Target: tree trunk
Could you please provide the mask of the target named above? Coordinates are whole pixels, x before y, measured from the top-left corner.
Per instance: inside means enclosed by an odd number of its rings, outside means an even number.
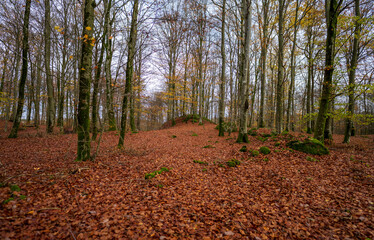
[[[137,28],[138,6],[138,0],[134,0],[130,33],[130,37],[128,45],[128,56],[126,68],[126,82],[125,91],[123,99],[122,110],[121,124],[121,128],[119,140],[118,147],[122,148],[124,143],[124,139],[126,128],[127,123],[128,105],[132,87],[133,72],[134,66],[133,67],[134,60],[137,35]]]
[[[293,96],[295,81],[295,56],[296,44],[298,28],[297,23],[298,19],[299,1],[300,0],[296,0],[296,8],[295,12],[294,33],[292,45],[291,54],[291,79],[288,96],[287,114],[286,119],[286,131],[289,131],[290,127],[291,110],[294,94]]]
[[[22,68],[20,81],[19,86],[19,95],[18,100],[17,109],[13,125],[9,138],[16,138],[18,133],[18,129],[21,121],[22,114],[24,102],[24,95],[25,85],[27,77],[28,65],[28,55],[29,45],[28,41],[29,35],[29,23],[31,3],[31,0],[26,0],[26,4],[24,16],[23,31],[22,54]]]
[[[239,112],[239,133],[236,142],[240,143],[241,142],[248,143],[247,124],[247,114],[249,106],[248,95],[248,86],[247,88],[249,65],[249,52],[251,37],[251,28],[250,24],[251,18],[251,4],[250,0],[243,0],[242,5],[242,15],[244,23],[243,27],[243,31],[242,35],[244,38],[242,42],[242,49],[240,59],[241,59],[240,64],[239,87],[240,105]]]
[[[283,44],[284,38],[283,34],[284,16],[284,12],[285,0],[279,0],[279,19],[278,23],[279,27],[278,38],[278,76],[277,80],[276,97],[276,131],[278,134],[282,132],[283,108],[283,88],[284,68],[283,64],[284,52],[284,48]]]
[[[109,21],[110,9],[107,3],[107,7],[105,9],[105,14],[104,27],[102,36],[102,40],[100,54],[99,60],[98,60],[95,73],[92,100],[92,113],[91,113],[93,129],[92,130],[92,139],[95,141],[98,133],[98,126],[97,128],[98,120],[98,97],[99,85],[101,74],[105,48],[106,44],[105,41],[107,33],[107,25],[105,21]]]
[[[258,127],[261,128],[265,127],[264,118],[265,97],[265,93],[266,71],[266,57],[267,53],[268,37],[268,28],[269,20],[268,16],[269,6],[269,0],[264,0],[263,3],[263,24],[262,31],[263,33],[261,45],[261,57],[260,61],[261,77],[260,102],[260,107],[259,120]]]
[[[315,129],[314,138],[323,141],[326,121],[331,96],[332,86],[332,80],[334,68],[334,63],[335,41],[336,37],[337,21],[339,13],[339,8],[343,0],[335,0],[326,0],[326,9],[327,27],[326,50],[325,64],[323,85],[322,90],[322,95],[320,101],[320,106],[316,124]]]
[[[91,75],[92,67],[92,53],[93,47],[95,42],[93,37],[94,29],[94,14],[95,0],[86,0],[84,7],[84,19],[82,35],[82,46],[81,65],[79,71],[79,88],[78,119],[78,124],[77,128],[78,132],[78,142],[77,161],[84,161],[90,159],[90,100]]]
[[[353,43],[352,50],[351,58],[348,69],[349,82],[348,91],[348,116],[346,120],[346,126],[344,139],[343,143],[349,143],[351,134],[352,136],[353,123],[352,118],[354,113],[355,101],[355,97],[354,93],[355,87],[355,72],[357,67],[359,50],[360,25],[360,15],[359,0],[355,0],[355,26]]]
[[[220,88],[219,109],[219,136],[224,136],[224,130],[223,126],[225,111],[225,73],[226,63],[225,42],[225,27],[226,7],[226,0],[223,0],[222,11],[222,16],[221,37],[221,50],[222,62],[221,75]]]
[[[50,38],[51,32],[50,9],[50,0],[45,0],[45,26],[44,30],[45,46],[45,67],[46,75],[47,93],[48,97],[47,112],[47,133],[52,133],[53,131],[55,116],[54,90],[53,89],[53,79],[51,75],[50,68],[51,42]]]

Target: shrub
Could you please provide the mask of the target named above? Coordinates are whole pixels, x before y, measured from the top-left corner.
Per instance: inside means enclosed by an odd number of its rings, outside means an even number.
[[[295,150],[303,152],[310,154],[317,155],[324,155],[329,154],[329,151],[321,142],[316,139],[312,138],[307,138],[303,141],[289,141],[291,142],[287,143],[287,146]]]
[[[262,154],[266,155],[270,153],[271,151],[269,148],[264,146],[265,147],[261,147],[259,150]]]

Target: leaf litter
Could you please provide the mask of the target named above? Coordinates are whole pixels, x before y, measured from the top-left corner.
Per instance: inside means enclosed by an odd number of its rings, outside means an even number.
[[[190,123],[182,123],[165,129],[126,135],[124,150],[116,149],[118,138],[115,132],[104,133],[98,155],[94,162],[74,162],[76,151],[76,134],[37,137],[26,134],[17,139],[0,138],[0,184],[0,202],[11,200],[0,205],[0,236],[5,239],[66,239],[267,239],[359,239],[374,238],[374,182],[373,137],[353,137],[350,145],[340,144],[342,136],[334,136],[336,144],[330,146],[330,154],[325,156],[314,156],[315,162],[307,161],[308,154],[290,150],[286,146],[287,138],[280,136],[270,138],[264,142],[254,136],[249,136],[250,144],[236,144],[236,133],[220,138],[214,124],[206,123],[202,126]],[[270,154],[253,156],[251,151],[265,146],[271,150]],[[163,169],[170,169],[147,180],[144,175]],[[228,167],[225,163],[234,159],[240,161],[240,166]],[[10,192],[10,185],[17,185],[21,191]],[[249,151],[243,152],[239,151],[245,145]],[[262,129],[258,133],[266,133],[270,130]],[[208,163],[202,166],[195,161]],[[293,133],[299,139],[301,134]],[[209,144],[213,148],[203,148]]]

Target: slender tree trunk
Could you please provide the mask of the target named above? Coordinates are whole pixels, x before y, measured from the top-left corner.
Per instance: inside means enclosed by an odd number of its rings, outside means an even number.
[[[92,63],[92,55],[93,46],[95,42],[93,37],[94,29],[94,16],[95,0],[86,0],[84,7],[84,19],[82,35],[82,46],[81,65],[79,71],[79,88],[78,119],[78,124],[77,128],[78,132],[78,142],[77,161],[83,161],[91,159],[90,158],[90,94]]]
[[[106,44],[105,41],[107,33],[107,30],[106,23],[104,23],[104,28],[102,36],[102,40],[100,54],[99,60],[98,60],[95,73],[92,100],[92,113],[91,113],[93,129],[92,130],[92,139],[95,141],[98,133],[98,126],[97,128],[98,120],[98,97],[99,85],[101,74],[105,48]],[[104,22],[109,20],[110,10],[111,9],[107,6],[105,10],[105,18]]]
[[[315,129],[314,136],[317,140],[323,141],[326,121],[331,96],[332,86],[332,80],[334,68],[334,63],[335,41],[336,37],[337,21],[339,13],[339,8],[343,0],[335,0],[326,0],[326,11],[327,27],[326,50],[324,77],[322,89],[322,95],[320,101],[320,106]]]
[[[222,16],[221,37],[221,49],[222,63],[221,74],[220,89],[219,110],[219,136],[224,136],[224,130],[223,126],[225,111],[225,83],[226,85],[225,78],[226,59],[225,46],[225,27],[226,7],[226,0],[223,0],[222,11]]]
[[[247,85],[248,85],[249,57],[249,52],[251,37],[251,28],[250,24],[251,18],[251,4],[250,0],[243,0],[242,5],[242,14],[244,23],[243,28],[244,26],[244,31],[242,35],[244,38],[242,42],[242,49],[240,59],[241,59],[240,66],[239,86],[240,92],[240,97],[239,122],[239,132],[237,140],[238,143],[243,142],[248,143],[247,124],[247,113],[249,108],[248,89]]]
[[[294,33],[292,45],[291,56],[291,80],[288,95],[287,115],[286,118],[286,131],[289,131],[290,127],[291,110],[294,94],[293,96],[294,91],[295,79],[295,56],[296,44],[298,28],[297,22],[298,20],[299,0],[296,0],[296,4],[294,28]]]
[[[28,41],[29,35],[29,23],[31,3],[31,0],[26,0],[26,4],[25,8],[23,28],[22,54],[22,69],[20,81],[19,86],[19,94],[16,114],[11,132],[9,136],[9,138],[16,138],[18,133],[18,129],[20,124],[23,110],[24,100],[24,95],[25,85],[27,77],[28,65],[28,55],[29,45]]]
[[[7,66],[8,60],[8,53],[9,53],[8,49],[7,49],[3,59],[3,68],[1,80],[0,87],[0,93],[2,93],[4,89],[5,82],[5,78]]]
[[[268,31],[269,19],[268,14],[270,1],[268,0],[264,0],[263,3],[263,25],[262,29],[263,35],[261,45],[261,57],[260,61],[261,65],[260,64],[261,74],[261,79],[260,100],[260,105],[259,122],[258,127],[261,128],[265,127],[264,118],[265,96],[266,73],[266,58],[267,54],[268,36]]]
[[[122,148],[124,143],[124,139],[126,128],[127,123],[128,105],[132,87],[131,88],[132,82],[134,65],[133,67],[134,60],[137,35],[137,29],[138,7],[138,0],[134,0],[130,33],[130,37],[128,47],[128,59],[126,69],[126,84],[122,107],[121,128],[119,140],[118,147]]]
[[[47,112],[47,133],[51,133],[53,132],[55,113],[54,93],[53,86],[53,79],[50,70],[51,41],[50,38],[51,32],[50,9],[50,0],[45,0],[45,27],[44,31],[45,43],[45,69],[46,73],[47,93],[48,97]]]
[[[42,76],[41,75],[41,66],[42,68],[41,61],[41,54],[39,51],[36,58],[36,64],[37,68],[36,73],[36,79],[35,98],[34,96],[35,104],[34,102],[35,107],[34,122],[35,126],[38,130],[40,122],[40,93]]]
[[[355,101],[355,97],[354,93],[355,89],[355,74],[357,66],[358,61],[360,33],[361,24],[360,21],[361,16],[360,15],[359,0],[355,0],[355,26],[353,43],[352,50],[351,58],[348,69],[349,82],[348,91],[348,116],[346,120],[346,126],[344,139],[343,143],[349,143],[351,134],[352,134],[353,124],[352,118],[354,113]]]
[[[282,130],[283,110],[283,88],[284,68],[283,64],[284,54],[284,48],[283,44],[284,38],[283,34],[284,16],[284,12],[285,0],[279,0],[279,19],[278,24],[279,28],[278,37],[278,49],[279,47],[278,56],[278,76],[277,80],[276,97],[276,132],[281,134]]]

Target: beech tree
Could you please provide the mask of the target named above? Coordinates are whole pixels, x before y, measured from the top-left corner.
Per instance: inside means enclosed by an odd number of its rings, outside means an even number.
[[[12,129],[9,138],[16,138],[18,133],[18,129],[20,124],[23,110],[24,102],[24,96],[25,86],[28,70],[28,61],[29,39],[29,24],[31,4],[31,0],[26,0],[25,7],[23,26],[23,30],[22,51],[22,69],[20,81],[19,86],[19,91],[17,109]]]
[[[78,135],[78,143],[77,160],[81,161],[90,160],[90,116],[89,112],[90,108],[90,89],[91,85],[92,55],[93,46],[95,45],[95,39],[93,38],[94,22],[94,9],[96,6],[95,0],[86,0],[84,6],[84,17],[83,26],[81,47],[82,51],[81,56],[81,65],[79,71],[79,91],[78,116],[77,115],[78,121],[77,129]]]

